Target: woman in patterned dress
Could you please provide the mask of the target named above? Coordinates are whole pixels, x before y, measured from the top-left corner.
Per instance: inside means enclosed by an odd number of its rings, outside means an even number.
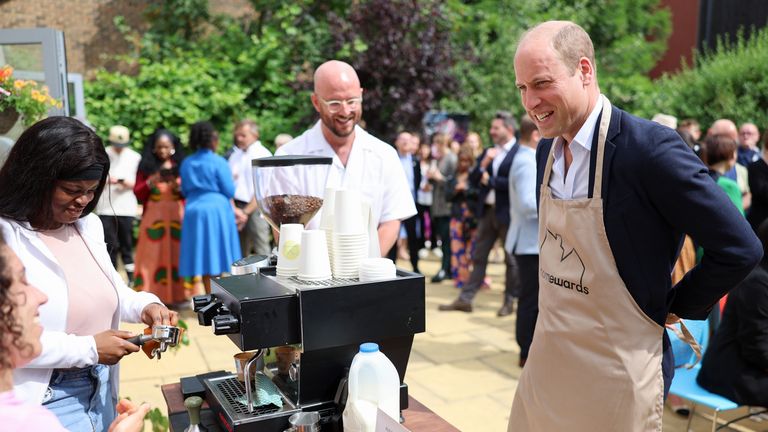
[[[135,259],[136,267],[134,289],[154,293],[166,304],[178,306],[189,298],[178,271],[181,226],[184,209],[180,188],[178,169],[183,157],[179,139],[168,130],[158,129],[147,141],[138,170],[134,192],[144,208],[140,226]]]

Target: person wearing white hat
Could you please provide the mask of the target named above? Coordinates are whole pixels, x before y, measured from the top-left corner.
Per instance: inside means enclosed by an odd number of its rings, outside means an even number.
[[[110,167],[108,180],[109,190],[103,194],[96,207],[95,212],[100,218],[104,228],[105,240],[113,265],[117,268],[117,259],[119,253],[130,283],[133,278],[134,267],[133,252],[133,221],[137,213],[138,203],[133,191],[139,163],[141,159],[141,155],[129,147],[130,141],[130,132],[127,127],[120,125],[110,127],[108,140],[110,145],[105,148],[110,160]]]

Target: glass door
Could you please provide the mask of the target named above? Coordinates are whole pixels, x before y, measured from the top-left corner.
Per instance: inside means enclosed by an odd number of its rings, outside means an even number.
[[[14,69],[13,75],[14,79],[33,80],[48,87],[50,96],[62,102],[61,107],[54,107],[49,110],[48,115],[59,115],[68,116],[70,112],[70,103],[68,95],[66,56],[63,32],[48,28],[37,28],[35,29],[0,29],[0,66],[9,65]],[[14,141],[22,131],[21,124],[18,120],[11,130],[1,133],[0,137]]]

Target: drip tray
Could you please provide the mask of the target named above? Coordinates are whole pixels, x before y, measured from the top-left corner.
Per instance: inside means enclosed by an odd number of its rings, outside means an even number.
[[[297,411],[296,406],[278,389],[283,402],[283,407],[278,407],[272,404],[258,407],[254,407],[253,412],[248,413],[248,406],[240,401],[245,400],[245,392],[244,384],[237,380],[236,375],[228,375],[204,380],[204,385],[216,400],[216,401],[229,416],[234,424],[245,423],[260,419],[285,416],[287,413]]]

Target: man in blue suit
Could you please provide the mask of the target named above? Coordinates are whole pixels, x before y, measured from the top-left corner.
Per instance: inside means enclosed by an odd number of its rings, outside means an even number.
[[[662,431],[663,396],[672,376],[672,360],[664,325],[680,318],[705,319],[712,306],[753,269],[762,256],[761,244],[722,190],[712,181],[703,164],[672,129],[635,117],[611,105],[598,86],[594,49],[588,33],[572,22],[554,21],[537,25],[522,36],[515,54],[515,74],[523,105],[544,138],[537,148],[537,182],[539,186],[539,314],[529,356],[518,385],[510,417],[509,431],[582,430]],[[673,287],[670,273],[686,233],[705,250],[703,259]]]
[[[462,288],[458,298],[451,303],[439,306],[439,311],[455,311],[472,312],[472,302],[484,281],[489,253],[497,240],[505,241],[510,222],[508,184],[508,178],[511,166],[518,148],[515,137],[516,123],[510,112],[498,111],[492,121],[489,132],[495,147],[485,149],[469,177],[473,187],[479,190],[478,197],[473,209],[478,225],[475,237],[475,251],[472,258],[472,271],[467,282]],[[511,314],[514,300],[517,296],[513,258],[505,252],[505,291],[503,304],[496,314],[501,317]]]

